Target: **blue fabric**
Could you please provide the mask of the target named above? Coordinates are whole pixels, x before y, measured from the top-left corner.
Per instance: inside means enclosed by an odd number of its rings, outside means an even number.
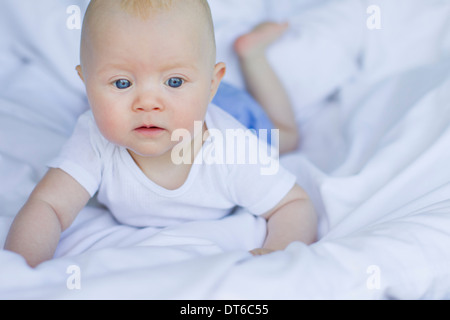
[[[237,88],[227,83],[222,82],[213,101],[217,106],[226,111],[248,128],[256,130],[257,135],[259,129],[268,129],[268,135],[270,138],[270,130],[275,128],[272,123],[260,105],[245,91]]]

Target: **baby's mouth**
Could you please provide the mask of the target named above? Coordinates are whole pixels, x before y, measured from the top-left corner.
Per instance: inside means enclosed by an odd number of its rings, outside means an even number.
[[[142,126],[137,129],[161,129],[160,127],[154,126]]]
[[[152,137],[162,134],[165,130],[165,129],[155,126],[142,126],[137,128],[136,127],[135,131],[142,135]]]

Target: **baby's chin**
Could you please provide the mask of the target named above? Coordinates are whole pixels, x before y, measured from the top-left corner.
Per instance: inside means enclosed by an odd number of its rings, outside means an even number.
[[[167,143],[162,141],[145,142],[139,141],[144,139],[130,139],[135,141],[130,142],[129,139],[113,139],[117,136],[108,136],[108,134],[103,134],[102,132],[103,137],[110,143],[118,147],[125,148],[130,154],[138,156],[142,158],[154,158],[162,156],[167,153],[171,154],[170,153],[173,146],[171,145],[167,145]]]
[[[135,160],[140,159],[147,159],[149,160],[159,158],[166,158],[170,159],[172,150],[171,148],[163,148],[165,149],[157,148],[132,148],[124,146],[122,147],[125,147],[128,152]]]

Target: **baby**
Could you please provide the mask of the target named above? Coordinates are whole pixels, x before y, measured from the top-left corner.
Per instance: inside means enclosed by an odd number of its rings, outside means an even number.
[[[244,207],[252,214],[264,217],[268,222],[268,232],[263,247],[250,251],[254,256],[284,249],[292,242],[299,241],[309,244],[316,240],[316,215],[308,196],[295,182],[296,178],[282,167],[275,173],[268,175],[261,174],[261,163],[222,163],[210,160],[222,152],[223,142],[219,134],[233,128],[243,134],[242,125],[228,114],[211,103],[226,70],[224,63],[216,63],[214,31],[210,10],[206,0],[123,0],[119,1],[92,0],[86,13],[83,26],[81,48],[81,63],[77,70],[86,87],[91,109],[80,117],[73,134],[57,159],[51,163],[49,171],[39,183],[13,222],[4,249],[21,254],[30,266],[35,266],[53,257],[61,232],[67,229],[92,196],[97,194],[98,200],[106,206],[119,222],[138,227],[164,227],[188,221],[219,219],[225,217],[237,206]],[[256,137],[245,135],[250,146],[261,143]]]

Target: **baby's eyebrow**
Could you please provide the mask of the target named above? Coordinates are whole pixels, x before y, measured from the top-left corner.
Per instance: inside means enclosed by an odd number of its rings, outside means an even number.
[[[161,66],[161,70],[166,71],[178,69],[188,69],[196,71],[198,68],[196,65],[188,63],[182,62],[170,62],[165,65]]]
[[[200,69],[198,66],[192,63],[180,61],[169,61],[168,63],[158,66],[157,72],[167,72],[175,70],[179,70],[192,72],[196,72]],[[99,68],[97,72],[100,75],[113,72],[118,72],[118,71],[131,73],[133,68],[130,68],[130,64],[111,63],[107,63]],[[139,68],[138,70],[140,71],[143,69]]]

